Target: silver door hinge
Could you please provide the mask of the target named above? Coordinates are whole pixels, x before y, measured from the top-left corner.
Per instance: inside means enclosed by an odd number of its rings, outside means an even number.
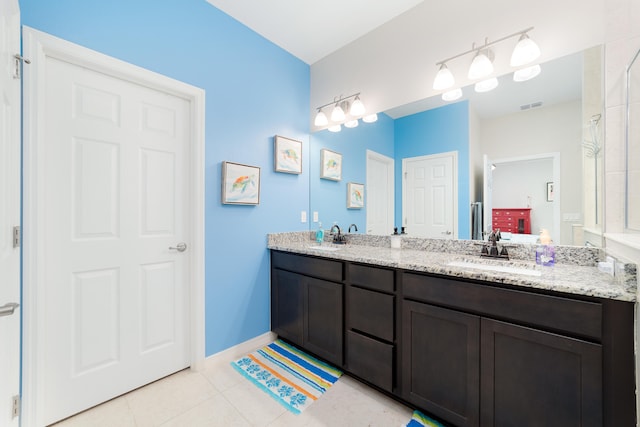
[[[19,54],[15,54],[14,57],[14,73],[13,78],[16,79],[20,79],[21,77],[22,63],[30,64],[31,62],[30,60],[25,58],[21,55]]]
[[[20,247],[21,241],[21,230],[20,226],[14,226],[13,229],[12,237],[13,247],[14,248]]]
[[[12,397],[12,418],[18,417],[20,414],[21,399],[19,395],[16,395]]]

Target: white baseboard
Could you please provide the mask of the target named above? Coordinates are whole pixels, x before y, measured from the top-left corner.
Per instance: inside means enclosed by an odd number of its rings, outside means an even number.
[[[206,358],[205,363],[207,365],[214,365],[220,363],[227,363],[268,344],[274,341],[278,336],[272,332],[267,332],[263,334],[214,354]]]

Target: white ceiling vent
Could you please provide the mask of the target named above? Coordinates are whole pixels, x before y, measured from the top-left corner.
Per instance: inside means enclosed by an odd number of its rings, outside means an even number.
[[[542,100],[537,102],[533,102],[535,103],[521,105],[520,108],[522,110],[526,110],[541,107],[543,104]]]

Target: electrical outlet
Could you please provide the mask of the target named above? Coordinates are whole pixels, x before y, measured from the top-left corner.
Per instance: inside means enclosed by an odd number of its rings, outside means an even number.
[[[307,212],[305,211],[301,211],[301,223],[306,223],[307,221]]]
[[[313,222],[318,222],[318,213],[319,212],[315,211],[313,213]]]

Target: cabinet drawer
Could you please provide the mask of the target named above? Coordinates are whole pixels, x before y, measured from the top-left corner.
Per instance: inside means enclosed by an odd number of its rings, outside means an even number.
[[[390,342],[394,341],[394,296],[389,295],[353,287],[349,287],[347,295],[347,307],[348,327],[368,334]]]
[[[602,304],[598,303],[508,289],[499,288],[486,285],[431,276],[409,273],[404,273],[403,278],[404,297],[408,298],[488,315],[494,318],[518,322],[522,324],[538,326],[546,329],[598,340],[602,339],[602,323],[603,313]]]
[[[350,281],[353,284],[370,289],[383,291],[386,292],[394,292],[395,288],[394,283],[394,271],[386,269],[354,264],[349,265]]]
[[[352,331],[347,331],[347,365],[350,372],[375,385],[386,390],[391,391],[393,387],[393,346],[356,333]]]
[[[275,251],[271,251],[271,261],[273,267],[289,271],[296,272],[306,275],[339,282],[343,280],[343,262],[298,255]]]

